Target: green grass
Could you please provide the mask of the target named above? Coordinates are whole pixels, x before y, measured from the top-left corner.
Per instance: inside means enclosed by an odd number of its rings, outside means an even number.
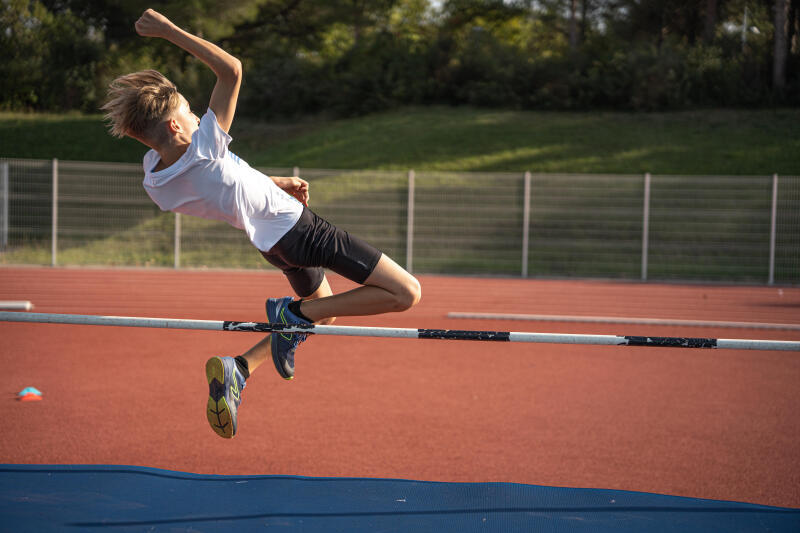
[[[254,166],[356,169],[398,169],[476,171],[627,173],[682,174],[800,174],[800,109],[758,110],[709,110],[667,113],[568,112],[527,112],[435,107],[406,109],[343,120],[308,119],[291,124],[255,122],[239,116],[232,129],[232,149]],[[0,157],[57,158],[68,160],[139,162],[146,148],[129,139],[117,140],[107,134],[100,115],[35,115],[0,113]]]
[[[128,138],[119,140],[108,135],[101,115],[84,115],[75,113],[61,114],[40,114],[0,113],[0,157],[19,158],[46,159],[56,158],[64,160],[116,162],[140,162],[146,148],[138,142]]]
[[[407,110],[327,123],[288,139],[261,145],[243,129],[241,153],[256,164],[326,168],[430,169],[434,170],[620,173],[703,174],[798,174],[800,168],[800,110],[756,111],[713,110],[665,114],[512,112],[453,108],[406,109]]]

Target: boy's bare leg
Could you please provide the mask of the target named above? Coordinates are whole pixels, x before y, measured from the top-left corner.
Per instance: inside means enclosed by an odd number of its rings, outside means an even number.
[[[271,357],[270,342],[270,335],[268,335],[242,355],[243,358],[247,360],[249,372],[252,374],[258,366],[260,366],[266,359]]]
[[[303,299],[304,302],[308,302],[322,298],[332,297],[333,293],[326,276],[323,276],[322,282],[316,291]],[[330,325],[335,321],[336,316],[329,316],[315,321],[315,324]]]
[[[421,289],[418,281],[389,257],[383,254],[371,275],[367,278],[362,286],[343,293],[303,301],[300,310],[304,315],[316,323],[331,317],[371,315],[408,310],[421,299]]]
[[[249,372],[252,374],[258,366],[271,357],[270,339],[270,335],[267,336],[241,356],[247,360]],[[332,295],[332,291],[326,277],[324,277],[318,289],[303,300],[308,301],[320,298],[328,297]],[[336,317],[330,317],[319,321],[320,324],[332,324]]]

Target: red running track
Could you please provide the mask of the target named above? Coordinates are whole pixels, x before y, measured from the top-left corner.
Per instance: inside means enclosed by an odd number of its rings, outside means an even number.
[[[198,473],[373,477],[447,481],[502,481],[544,485],[628,490],[800,508],[800,353],[777,352],[487,343],[458,341],[313,337],[298,349],[296,380],[285,383],[267,363],[248,380],[240,413],[239,433],[231,442],[219,438],[208,428],[204,413],[207,390],[203,369],[208,356],[239,354],[259,339],[258,334],[11,323],[0,323],[0,355],[6,434],[0,443],[0,463],[137,465]],[[462,320],[445,318],[448,311],[614,316],[800,323],[800,288],[777,288],[469,278],[422,276],[423,302],[408,313],[341,319],[343,325],[799,340],[800,331],[787,331]],[[0,268],[0,300],[31,300],[41,312],[264,321],[263,298],[290,294],[287,282],[276,272]],[[17,402],[14,395],[28,385],[44,391],[42,402]],[[334,291],[350,288],[350,283],[333,276]]]

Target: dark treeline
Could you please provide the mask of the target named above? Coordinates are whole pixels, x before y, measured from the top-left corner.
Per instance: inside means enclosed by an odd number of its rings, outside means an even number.
[[[246,70],[239,108],[255,118],[315,113],[358,114],[404,105],[459,104],[524,109],[591,109],[658,110],[708,106],[797,105],[800,101],[800,0],[546,0],[534,1],[468,0],[191,0],[152,2],[133,0],[5,0],[0,4],[1,110],[97,111],[109,81],[120,74],[145,68],[161,69],[191,99],[206,98],[213,81],[205,66],[164,41],[136,37],[132,24],[146,7],[154,7],[186,29],[200,34],[241,58]]]

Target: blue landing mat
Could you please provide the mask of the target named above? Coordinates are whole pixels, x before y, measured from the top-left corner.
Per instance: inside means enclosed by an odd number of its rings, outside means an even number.
[[[473,531],[612,532],[678,532],[682,533],[733,532],[800,532],[800,510],[747,504],[621,491],[546,487],[508,483],[447,483],[378,479],[322,478],[272,476],[211,476],[127,466],[69,465],[0,465],[0,530],[22,532],[73,531],[248,531],[268,528],[312,532],[432,531],[465,533]]]

